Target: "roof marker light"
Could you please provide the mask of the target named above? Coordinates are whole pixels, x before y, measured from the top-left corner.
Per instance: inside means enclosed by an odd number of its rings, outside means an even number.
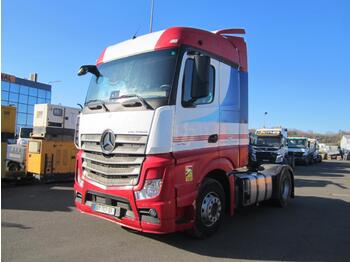
[[[168,42],[171,44],[177,44],[178,43],[178,39],[172,39]]]

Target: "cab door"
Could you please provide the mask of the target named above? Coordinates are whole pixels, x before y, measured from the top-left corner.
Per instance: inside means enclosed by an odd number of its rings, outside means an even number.
[[[215,149],[218,147],[219,131],[219,108],[218,104],[219,98],[219,92],[217,91],[219,86],[218,74],[219,68],[219,62],[214,59],[210,58],[209,83],[209,95],[206,97],[198,99],[191,105],[188,104],[191,99],[192,78],[194,65],[194,60],[193,56],[185,54],[182,61],[179,80],[175,113],[175,120],[173,134],[173,151],[178,152],[190,150],[197,150],[201,151],[211,149]]]
[[[218,79],[219,64],[217,60],[210,58],[209,83],[209,96],[197,100],[190,106],[188,102],[191,98],[192,77],[193,73],[194,57],[188,54],[184,54],[179,75],[173,127],[172,147],[173,155],[176,160],[174,182],[176,190],[176,201],[178,207],[187,207],[192,205],[198,185],[207,173],[211,163],[219,157],[218,151],[219,133],[219,113],[218,102],[219,77]]]

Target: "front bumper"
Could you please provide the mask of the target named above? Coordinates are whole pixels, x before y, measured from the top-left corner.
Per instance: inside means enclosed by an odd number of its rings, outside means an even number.
[[[160,157],[159,158],[153,157],[146,160],[143,165],[138,185],[134,186],[102,187],[87,179],[81,185],[76,181],[74,187],[74,194],[75,204],[78,210],[84,213],[102,218],[135,230],[149,233],[162,234],[185,230],[193,227],[190,222],[186,223],[178,222],[180,210],[176,206],[176,196],[171,165],[169,164],[172,160]],[[151,180],[153,175],[162,173],[162,186],[160,194],[156,197],[150,199],[136,200],[134,192],[141,190],[146,178]],[[95,208],[96,204],[118,209],[117,215],[110,215],[96,211]],[[153,215],[155,210],[156,216]]]
[[[168,215],[174,213],[172,210],[173,206],[172,203],[159,201],[147,201],[147,203],[137,204],[133,196],[129,193],[134,191],[125,192],[121,192],[122,190],[118,192],[108,192],[111,194],[106,194],[106,191],[100,192],[94,188],[94,191],[82,189],[76,183],[74,187],[75,191],[75,204],[78,210],[84,213],[102,218],[116,223],[123,226],[139,231],[151,233],[169,233],[178,230],[175,221],[175,216]],[[113,207],[117,207],[110,201],[118,198],[121,199],[120,203],[125,206],[120,208],[121,211],[119,217],[115,216],[109,215],[95,211],[93,207],[97,203],[98,203]],[[156,210],[157,214],[156,218],[144,213],[151,208]],[[91,198],[91,196],[99,196],[99,202],[97,202],[95,197]],[[101,202],[101,199],[105,199],[106,202]]]
[[[294,157],[295,162],[303,162],[307,161],[308,157],[307,155],[295,154],[293,155]]]

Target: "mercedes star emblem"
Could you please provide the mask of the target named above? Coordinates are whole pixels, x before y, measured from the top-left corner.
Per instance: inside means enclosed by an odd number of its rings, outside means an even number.
[[[101,146],[102,152],[107,154],[112,153],[115,147],[115,134],[110,130],[105,130],[102,135],[101,138],[100,144]]]

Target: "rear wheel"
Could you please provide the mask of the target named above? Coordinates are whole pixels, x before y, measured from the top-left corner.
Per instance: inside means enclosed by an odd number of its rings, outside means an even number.
[[[291,197],[292,187],[291,175],[290,174],[288,170],[284,169],[280,175],[276,184],[276,190],[275,201],[276,205],[280,207],[286,207]]]
[[[225,211],[225,195],[224,190],[220,183],[213,179],[212,178],[205,179],[200,188],[196,202],[195,222],[193,227],[189,233],[193,236],[198,238],[202,238],[211,235],[217,231],[223,220]]]

